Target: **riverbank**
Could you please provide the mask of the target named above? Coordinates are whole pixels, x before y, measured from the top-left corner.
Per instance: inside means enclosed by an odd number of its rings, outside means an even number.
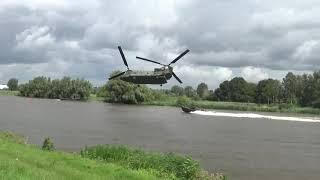
[[[14,91],[4,90],[0,90],[0,96],[19,96],[19,91]],[[97,97],[96,94],[90,94],[90,97],[89,95],[88,101],[96,101],[103,102],[104,100],[104,98],[102,97]]]
[[[200,100],[194,100],[188,99],[188,104],[191,104],[196,107],[200,109],[205,109],[228,110],[242,111],[263,112],[272,112],[287,113],[310,114],[320,115],[320,109],[309,107],[301,107],[294,105],[285,104],[281,105],[275,104],[268,105],[264,104],[249,103],[229,102],[214,101]],[[143,105],[167,106],[178,107],[182,106],[177,102],[179,97],[169,96],[157,100],[149,101],[141,103]],[[0,90],[0,96],[18,96],[20,91],[14,91]],[[90,94],[88,101],[94,101],[103,102],[105,101],[104,97],[99,97],[95,94]]]
[[[0,179],[130,179],[181,179],[181,178],[222,180],[226,178],[220,175],[214,176],[209,176],[206,172],[201,170],[197,162],[189,158],[172,154],[166,154],[150,153],[139,150],[135,150],[121,146],[99,146],[83,149],[80,154],[76,153],[55,152],[42,150],[33,145],[27,144],[23,138],[11,133],[5,132],[0,134]]]
[[[300,107],[292,105],[293,106],[285,104],[283,105],[274,104],[270,105],[262,104],[250,103],[228,102],[212,101],[202,100],[194,101],[196,100],[192,100],[188,99],[188,104],[192,104],[192,106],[194,106],[200,109],[206,109],[227,110],[243,111],[262,112],[271,112],[290,113],[309,114],[313,114],[320,115],[320,109],[309,107]],[[178,97],[168,97],[168,98],[160,100],[154,101],[145,102],[141,103],[144,105],[148,105],[167,106],[180,107],[179,103],[177,103],[178,99]]]
[[[19,95],[19,91],[14,91],[4,90],[0,90],[0,96],[15,96]]]
[[[88,101],[93,101],[104,102],[105,98],[103,97],[99,97],[95,94],[90,94]]]

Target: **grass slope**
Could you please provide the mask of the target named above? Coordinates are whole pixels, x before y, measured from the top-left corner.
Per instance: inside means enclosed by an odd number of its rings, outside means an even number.
[[[110,163],[104,163],[99,161],[89,160],[89,159],[80,157],[80,155],[60,152],[50,152],[39,149],[30,145],[19,144],[1,135],[0,140],[0,179],[73,179],[120,179],[127,180],[134,179],[132,180],[149,179],[158,179],[151,173],[144,170],[132,170]]]

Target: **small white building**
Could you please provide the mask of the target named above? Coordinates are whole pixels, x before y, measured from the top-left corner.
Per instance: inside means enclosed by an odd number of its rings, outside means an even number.
[[[6,85],[0,84],[0,90],[8,89],[8,86]]]

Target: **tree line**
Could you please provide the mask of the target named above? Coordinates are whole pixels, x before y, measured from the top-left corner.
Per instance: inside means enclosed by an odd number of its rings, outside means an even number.
[[[258,82],[257,84],[248,82],[243,77],[236,77],[228,81],[222,82],[216,90],[209,90],[207,85],[204,83],[199,84],[195,91],[190,85],[184,88],[179,86],[174,86],[170,89],[172,93],[179,96],[183,95],[197,99],[197,98],[216,101],[221,101],[244,102],[263,104],[274,104],[276,103],[281,104],[283,103],[292,105],[309,106],[320,108],[320,71],[317,71],[312,74],[295,75],[290,71],[281,81],[274,79],[265,79]]]
[[[224,101],[241,102],[264,104],[286,104],[304,106],[310,106],[320,108],[320,70],[310,74],[297,75],[290,72],[280,81],[275,79],[266,79],[262,80],[257,83],[253,83],[247,82],[243,77],[237,77],[223,82],[214,90],[210,90],[207,84],[203,82],[199,84],[195,90],[192,86],[181,87],[176,85],[169,89],[159,90],[151,89],[144,85],[138,85],[119,80],[118,78],[108,81],[104,86],[97,88],[93,88],[90,82],[82,79],[74,79],[67,77],[52,80],[46,77],[37,77],[27,83],[18,86],[18,79],[9,79],[8,84],[9,90],[19,90],[22,96],[44,98],[89,99],[90,93],[94,93],[100,97],[104,97],[107,102],[120,103],[136,104],[149,101],[160,101],[165,100],[173,96],[184,96],[194,100]]]

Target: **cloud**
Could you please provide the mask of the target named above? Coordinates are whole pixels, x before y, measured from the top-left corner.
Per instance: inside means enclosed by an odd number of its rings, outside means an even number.
[[[55,44],[55,38],[50,34],[50,30],[48,26],[43,26],[45,27],[32,27],[28,29],[27,29],[20,33],[16,35],[16,39],[17,43],[16,48],[20,50],[26,49],[29,50],[36,49],[40,49],[45,47],[49,47]]]
[[[233,75],[233,71],[229,68],[217,67],[211,68],[213,67],[205,66],[194,67],[190,66],[179,66],[174,69],[174,71],[180,78],[184,83],[185,86],[188,85],[195,87],[202,82],[204,82],[212,89],[216,88],[219,84],[219,82],[225,81],[226,80],[230,80]],[[176,81],[173,77],[171,81],[175,82]]]
[[[269,77],[269,75],[264,71],[260,68],[256,68],[251,66],[247,67],[246,67],[242,69],[241,74],[241,75],[246,81],[256,83],[261,80],[266,79],[270,78]]]
[[[2,51],[0,55],[1,79],[7,79],[11,76],[26,80],[40,74],[58,77],[68,75],[83,77],[101,84],[113,70],[124,68],[116,48],[121,44],[126,54],[131,69],[153,70],[157,65],[136,60],[135,55],[147,57],[164,63],[168,63],[187,48],[192,51],[175,64],[175,70],[187,85],[206,80],[211,87],[215,87],[222,81],[238,75],[242,75],[254,82],[265,77],[278,78],[289,71],[300,72],[310,72],[320,68],[320,62],[317,58],[320,54],[319,40],[320,20],[320,2],[315,0],[295,1],[284,0],[278,1],[245,0],[240,2],[233,0],[226,1],[168,0],[159,1],[155,0],[130,0],[110,1],[94,0],[90,1],[52,0],[45,1],[37,0],[1,0],[0,5],[0,46]],[[169,85],[175,84],[175,80],[171,80]]]

